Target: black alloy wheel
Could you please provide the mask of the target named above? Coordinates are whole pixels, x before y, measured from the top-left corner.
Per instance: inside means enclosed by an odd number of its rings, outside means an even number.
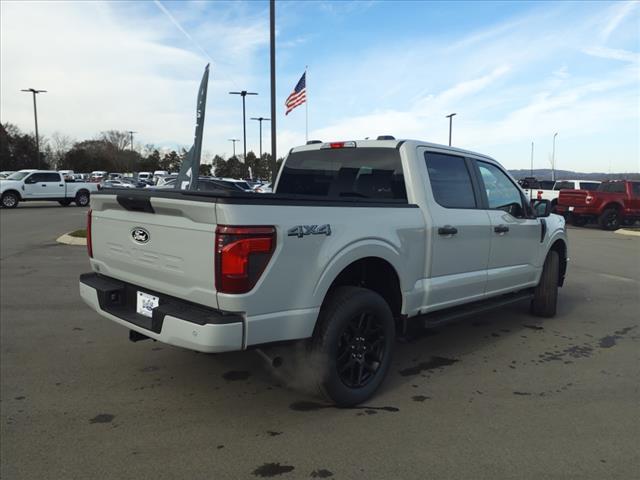
[[[338,374],[342,382],[349,388],[361,388],[367,385],[375,376],[383,362],[385,354],[385,342],[384,327],[381,320],[371,313],[363,313],[351,319],[344,330],[340,338],[336,363]]]

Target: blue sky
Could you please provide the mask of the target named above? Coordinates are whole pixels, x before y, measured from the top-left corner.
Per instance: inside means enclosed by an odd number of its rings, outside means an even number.
[[[454,112],[453,145],[492,155],[509,168],[529,168],[531,141],[535,142],[535,167],[548,168],[553,135],[557,131],[557,168],[585,171],[640,171],[640,4],[635,2],[386,2],[278,1],[277,10],[278,152],[282,153],[306,140],[304,106],[284,117],[284,101],[308,64],[309,137],[325,140],[355,139],[386,134],[446,144],[448,133],[447,113]],[[31,86],[50,90],[39,98],[40,127],[45,136],[57,131],[81,140],[108,129],[137,130],[136,141],[171,148],[191,145],[197,88],[204,65],[212,61],[204,144],[207,153],[231,154],[230,137],[242,138],[241,101],[227,91],[246,89],[261,94],[247,100],[247,116],[269,116],[268,2],[148,2],[121,3],[95,2],[1,2],[1,118],[30,131],[33,123],[30,98],[18,90]],[[258,122],[247,123],[247,148],[258,150]],[[269,131],[266,123],[262,144],[269,146]]]

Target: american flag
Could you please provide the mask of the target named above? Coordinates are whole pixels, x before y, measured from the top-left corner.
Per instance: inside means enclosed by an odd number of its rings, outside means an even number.
[[[286,109],[285,115],[288,115],[293,109],[302,104],[306,102],[306,71],[300,79],[296,85],[293,92],[290,94],[285,103]]]

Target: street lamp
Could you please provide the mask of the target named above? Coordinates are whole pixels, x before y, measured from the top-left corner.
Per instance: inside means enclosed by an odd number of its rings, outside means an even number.
[[[453,116],[457,115],[457,113],[452,113],[448,115],[447,114],[446,118],[449,118],[449,146],[451,146],[452,142],[452,120]]]
[[[228,92],[231,94],[239,95],[242,97],[243,113],[243,132],[244,154],[244,159],[246,160],[246,124],[245,101],[245,97],[248,95],[258,95],[258,93],[250,92],[244,90],[239,92]]]
[[[260,159],[261,161],[262,153],[262,122],[265,121],[270,121],[270,119],[269,118],[259,117],[252,117],[251,120],[254,120],[259,121],[259,141]]]
[[[227,139],[232,142],[233,142],[233,157],[235,157],[236,156],[235,145],[236,142],[240,140],[238,139]]]
[[[553,137],[553,141],[552,158],[552,180],[556,181],[555,180],[555,143],[558,132],[556,132]]]
[[[29,92],[33,94],[34,113],[35,123],[35,134],[36,138],[37,156],[37,162],[36,167],[39,168],[40,164],[40,159],[39,138],[38,127],[37,114],[36,99],[36,95],[40,93],[46,93],[46,90],[40,90],[30,88],[20,90],[24,92]]]
[[[139,132],[133,131],[128,131],[128,132],[130,135],[130,143],[131,151],[133,151],[133,134],[134,134]]]

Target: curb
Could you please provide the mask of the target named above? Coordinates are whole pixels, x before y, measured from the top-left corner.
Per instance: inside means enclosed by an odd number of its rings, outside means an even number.
[[[67,234],[64,234],[59,237],[55,240],[59,243],[78,246],[85,246],[87,245],[86,238],[74,237],[71,236]]]
[[[615,233],[623,235],[632,236],[640,236],[640,230],[633,230],[623,229],[619,229],[615,231]]]

